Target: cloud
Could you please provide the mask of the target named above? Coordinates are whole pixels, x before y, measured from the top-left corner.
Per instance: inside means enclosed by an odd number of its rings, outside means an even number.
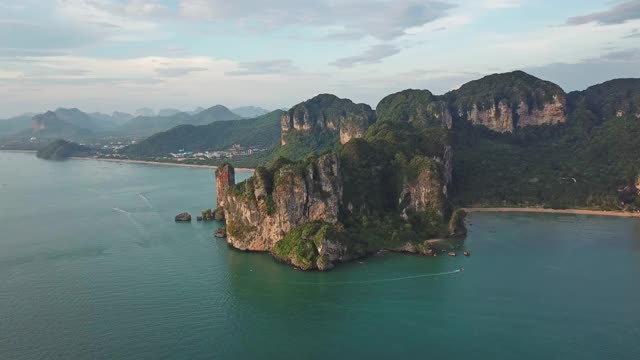
[[[43,24],[32,23],[14,20],[0,20],[0,49],[36,49],[40,51],[78,47],[90,44],[102,36],[97,32],[85,29],[83,30],[72,24],[63,24],[54,22]]]
[[[636,19],[640,19],[640,1],[636,0],[631,0],[619,3],[616,3],[610,8],[606,10],[585,15],[573,17],[569,18],[566,23],[568,25],[580,25],[593,22],[603,25],[609,25],[625,23],[625,22]]]
[[[145,17],[150,16],[161,16],[169,14],[169,8],[157,1],[153,0],[130,0],[124,7],[125,13],[135,16],[141,16]]]
[[[342,30],[344,31],[337,31],[328,33],[324,38],[324,40],[333,41],[348,41],[359,40],[365,37],[366,35],[365,33],[358,31],[348,31]]]
[[[561,62],[549,64],[541,66],[527,68],[524,70],[544,79],[550,79],[562,86],[566,91],[581,90],[593,85],[616,78],[627,77],[638,77],[638,69],[640,69],[640,48],[608,52],[597,57],[588,58],[574,63],[565,63]]]
[[[400,49],[394,45],[388,44],[379,44],[369,48],[361,54],[338,59],[331,63],[331,65],[344,68],[348,67],[352,67],[359,64],[370,64],[379,63],[383,59],[394,55],[400,52]]]
[[[239,69],[226,72],[226,75],[236,76],[259,75],[281,74],[295,71],[298,69],[293,64],[291,60],[285,59],[276,59],[276,60],[248,62],[239,64]]]
[[[633,29],[629,34],[624,36],[623,38],[640,38],[640,30],[638,29]]]
[[[484,7],[488,9],[494,9],[515,8],[520,7],[522,4],[521,0],[486,0],[484,4]]]
[[[180,14],[186,18],[216,22],[233,22],[241,26],[261,30],[269,30],[292,26],[300,26],[323,27],[340,26],[348,33],[364,33],[380,39],[389,40],[402,35],[410,28],[420,26],[445,16],[455,5],[439,0],[355,0],[333,1],[310,1],[302,3],[297,0],[274,0],[267,2],[252,0],[181,0],[179,6]]]
[[[157,74],[163,77],[180,77],[188,75],[193,72],[206,71],[208,69],[201,67],[168,67],[166,68],[159,68],[155,70]]]
[[[604,54],[598,58],[587,60],[587,62],[610,61],[621,62],[640,61],[640,48],[633,48],[635,49],[630,49],[614,51]]]

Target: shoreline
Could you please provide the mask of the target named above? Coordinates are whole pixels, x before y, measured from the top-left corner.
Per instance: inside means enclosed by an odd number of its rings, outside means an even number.
[[[143,160],[121,159],[93,158],[95,157],[70,157],[69,160],[91,160],[111,162],[119,163],[140,164],[149,165],[172,166],[180,167],[199,168],[213,169],[217,169],[217,166],[213,165],[183,164],[180,163],[162,162]],[[256,170],[248,168],[235,168],[235,170],[242,172],[250,172],[252,173]]]
[[[14,149],[16,150],[10,149],[0,149],[0,151],[5,152],[23,153],[37,153],[37,150],[24,150]]]
[[[619,211],[588,210],[580,209],[548,209],[531,207],[521,208],[512,208],[504,207],[486,208],[470,207],[468,208],[463,208],[463,210],[469,213],[478,212],[505,212],[536,213],[570,214],[587,215],[612,216],[617,217],[640,218],[640,213],[635,213]]]

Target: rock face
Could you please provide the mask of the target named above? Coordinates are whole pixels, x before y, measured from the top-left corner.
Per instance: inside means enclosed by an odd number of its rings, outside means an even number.
[[[281,144],[286,145],[291,134],[296,133],[300,135],[312,137],[336,137],[343,144],[354,138],[362,137],[367,128],[375,121],[375,114],[367,104],[356,104],[347,99],[341,99],[333,95],[322,94],[297,105],[292,108],[282,116],[281,125],[282,134]]]
[[[414,179],[406,179],[403,183],[403,188],[398,201],[401,205],[401,210],[404,218],[407,218],[408,210],[414,213],[428,211],[433,211],[439,216],[444,216],[446,196],[446,180],[442,174],[442,167],[435,161],[425,157],[417,157],[412,160],[410,165],[414,169],[410,172],[416,174]]]
[[[567,104],[566,95],[560,87],[552,83],[539,79],[520,71],[509,73],[491,75],[478,80],[469,82],[460,88],[445,95],[452,107],[456,109],[456,114],[459,120],[470,122],[474,125],[483,126],[498,132],[513,132],[516,127],[538,126],[547,124],[551,125],[565,122],[567,118]]]
[[[526,102],[522,101],[519,104],[516,112],[517,116],[517,123],[519,127],[536,126],[545,124],[552,125],[562,123],[566,121],[566,97],[559,94],[551,95],[553,100],[544,104],[542,109],[535,108],[531,109]]]
[[[303,168],[293,165],[286,165],[272,173],[265,169],[256,170],[256,175],[225,195],[224,205],[229,244],[241,250],[264,251],[271,251],[277,241],[297,226],[311,222],[318,221],[334,224],[338,222],[339,201],[342,197],[342,183],[339,174],[339,163],[336,154],[330,154],[320,157]]]
[[[503,101],[499,101],[497,105],[493,104],[486,108],[483,105],[473,104],[471,109],[466,111],[466,117],[472,124],[484,126],[492,130],[499,132],[512,132],[514,128],[512,112],[509,106]],[[464,116],[465,112],[461,107],[459,111],[460,116]]]
[[[226,192],[227,194],[229,187],[235,185],[235,171],[233,167],[229,164],[225,164],[218,167],[215,172],[217,197],[217,208],[224,208]]]

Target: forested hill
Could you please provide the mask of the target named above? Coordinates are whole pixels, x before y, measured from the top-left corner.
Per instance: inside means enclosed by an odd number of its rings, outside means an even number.
[[[512,133],[500,134],[480,126],[473,126],[464,122],[456,122],[453,130],[454,166],[454,201],[459,204],[470,205],[506,205],[510,206],[543,205],[551,207],[591,207],[605,209],[618,209],[630,206],[640,208],[640,200],[633,185],[640,171],[640,79],[620,79],[593,86],[584,91],[569,93],[568,98],[569,115],[565,124],[547,125],[517,129]]]
[[[267,148],[274,148],[280,141],[280,121],[283,111],[277,110],[253,119],[248,119],[228,121],[219,121],[204,125],[197,126],[191,125],[182,125],[154,135],[141,142],[126,149],[125,154],[134,157],[145,157],[164,156],[179,149],[184,149],[190,151],[223,150],[234,144],[239,144],[245,146],[257,146]]]

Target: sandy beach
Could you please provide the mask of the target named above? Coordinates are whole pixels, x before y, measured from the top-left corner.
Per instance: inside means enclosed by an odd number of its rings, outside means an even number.
[[[98,161],[117,162],[121,163],[144,164],[149,165],[172,166],[184,167],[197,168],[201,168],[216,169],[218,166],[210,165],[184,164],[180,163],[160,162],[139,160],[121,159],[108,159],[104,158],[82,157],[72,157],[69,159],[76,160],[91,160]],[[254,172],[254,169],[246,168],[235,168],[236,171],[245,172]]]
[[[470,213],[477,212],[513,212],[536,213],[546,213],[569,214],[592,215],[627,217],[631,217],[640,218],[640,213],[636,213],[617,211],[604,211],[594,210],[572,209],[554,209],[536,208],[532,207],[528,208],[507,208],[503,207],[493,208],[473,208],[464,208],[464,210]]]

